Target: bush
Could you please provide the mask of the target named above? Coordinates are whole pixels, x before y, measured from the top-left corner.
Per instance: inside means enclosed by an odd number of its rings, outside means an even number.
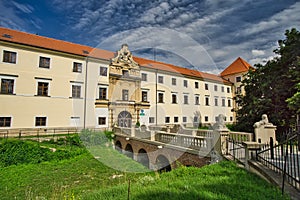
[[[94,132],[89,130],[83,130],[80,134],[80,138],[82,142],[86,145],[91,145],[89,146],[98,145],[105,145],[105,144],[110,142],[115,136],[113,132],[111,131],[98,132]]]
[[[64,145],[64,149],[57,147],[54,152],[50,148],[46,146],[40,146],[40,143],[32,141],[28,141],[9,139],[0,143],[0,167],[6,167],[12,165],[25,164],[30,163],[35,164],[40,163],[46,161],[60,160],[64,159],[68,159],[87,152],[85,148],[76,148],[65,146]],[[64,139],[60,139],[57,144],[61,143],[65,144]],[[73,140],[77,141],[76,137],[68,139],[74,142]]]

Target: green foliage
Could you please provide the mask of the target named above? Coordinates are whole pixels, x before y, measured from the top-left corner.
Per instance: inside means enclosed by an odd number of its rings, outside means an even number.
[[[140,126],[140,122],[138,120],[135,125],[136,128],[139,128]]]
[[[130,195],[130,199],[149,199],[153,200],[158,199],[181,199],[185,200],[194,199],[257,199],[288,199],[286,196],[281,196],[280,192],[277,188],[272,186],[262,179],[238,167],[233,162],[224,162],[199,168],[183,166],[170,172],[160,174],[152,172],[148,173],[126,173],[114,170],[99,162],[89,154],[82,154],[75,157],[58,161],[43,162],[38,164],[30,164],[14,165],[0,169],[0,196],[2,200],[19,199],[99,199],[127,199],[129,178],[131,184]],[[76,147],[71,150],[76,152]]]
[[[181,200],[208,199],[229,199],[227,200],[236,199],[264,199],[288,199],[288,196],[281,196],[280,190],[274,187],[256,175],[249,173],[243,169],[237,167],[234,163],[225,161],[220,163],[203,167],[204,168],[186,167],[181,167],[172,171],[167,173],[163,173],[158,176],[151,176],[147,175],[139,179],[135,182],[131,182],[130,199],[135,200],[143,199],[144,200],[177,199]],[[125,183],[108,188],[103,188],[82,196],[83,199],[126,199],[127,193],[128,183]]]
[[[300,84],[299,82],[296,86],[297,90],[297,92],[291,97],[286,100],[288,104],[289,109],[294,111],[298,114],[300,114]]]
[[[293,108],[293,102],[299,109],[299,105],[295,99],[287,100],[297,93],[296,84],[298,84],[300,80],[300,67],[299,63],[300,49],[300,33],[294,28],[285,32],[286,39],[278,41],[279,48],[273,51],[279,55],[279,56],[263,65],[259,64],[255,65],[256,69],[248,72],[242,83],[244,87],[246,95],[244,96],[237,96],[236,102],[242,107],[237,112],[237,117],[238,123],[236,128],[241,131],[252,132],[253,128],[253,124],[261,119],[262,114],[267,114],[271,122],[281,128],[286,129],[294,123],[296,111],[288,108]]]
[[[104,132],[99,132],[87,130],[83,130],[79,135],[81,140],[82,141],[84,145],[88,146],[99,145],[104,145],[111,142],[114,138],[115,136],[113,132],[105,130]]]
[[[22,164],[31,163],[35,164],[47,161],[56,161],[64,159],[68,159],[84,153],[87,151],[82,148],[77,148],[70,146],[46,146],[50,142],[37,143],[39,142],[10,139],[8,140],[4,140],[0,142],[0,167],[6,167],[12,165],[17,165]],[[71,137],[63,140],[71,140],[75,138],[77,137]],[[63,142],[64,145],[67,142]],[[60,142],[56,143],[59,144]]]

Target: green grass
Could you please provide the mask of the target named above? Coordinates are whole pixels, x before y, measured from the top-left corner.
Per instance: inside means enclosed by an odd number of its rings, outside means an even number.
[[[95,159],[91,154],[82,147],[78,146],[74,146],[50,144],[40,144],[41,146],[54,147],[66,151],[75,151],[77,153],[70,157],[62,153],[61,160],[57,159],[35,163],[24,164],[19,163],[5,167],[0,168],[0,199],[6,200],[15,199],[93,199],[116,199],[118,200],[127,199],[129,182],[130,180],[130,199],[143,200],[152,199],[182,199],[186,200],[193,199],[280,199],[288,199],[286,196],[282,197],[280,191],[257,176],[237,167],[233,162],[223,162],[201,168],[188,167],[182,167],[167,173],[158,174],[153,172],[141,173],[136,173],[124,172],[133,169],[141,171],[145,168],[141,165],[112,149],[97,145],[92,145],[87,148],[103,162],[109,162],[110,166],[118,165],[124,170],[121,171],[111,168]],[[28,144],[36,145],[33,141]],[[80,154],[78,154],[79,149],[81,149]]]

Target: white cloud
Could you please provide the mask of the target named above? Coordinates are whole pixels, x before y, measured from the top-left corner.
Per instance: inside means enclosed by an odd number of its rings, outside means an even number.
[[[260,56],[265,55],[265,52],[262,50],[257,50],[255,49],[251,51],[253,56]]]
[[[273,15],[273,16],[266,20],[262,21],[257,24],[253,24],[241,32],[242,35],[247,36],[264,32],[266,32],[273,29],[274,30],[269,33],[278,34],[278,32],[282,33],[282,31],[283,25],[285,29],[298,25],[299,27],[299,23],[295,23],[300,21],[300,14],[299,16],[300,10],[300,2],[296,2],[296,3],[289,7],[289,8],[282,11]]]
[[[14,1],[10,2],[18,9],[23,12],[29,14],[33,12],[34,8],[31,6],[27,4],[21,4]]]

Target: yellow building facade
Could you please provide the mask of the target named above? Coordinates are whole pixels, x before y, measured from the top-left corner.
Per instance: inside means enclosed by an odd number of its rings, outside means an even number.
[[[138,123],[147,125],[170,124],[185,124],[192,125],[196,123],[210,124],[215,122],[217,116],[222,113],[226,118],[226,122],[231,123],[235,121],[233,110],[234,83],[217,75],[209,74],[147,59],[134,57],[129,50],[128,45],[124,44],[116,53],[81,45],[39,36],[0,27],[0,78],[1,82],[0,105],[0,129],[43,128],[66,127],[93,128],[110,128],[114,126],[131,127]]]

